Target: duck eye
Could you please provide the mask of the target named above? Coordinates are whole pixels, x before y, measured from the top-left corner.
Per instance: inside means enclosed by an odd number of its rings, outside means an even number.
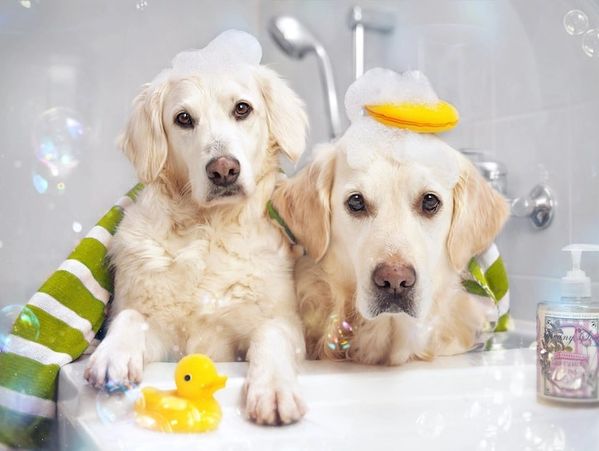
[[[192,378],[190,374],[186,374],[184,377],[184,380],[187,382],[189,382]]]
[[[366,209],[365,201],[362,195],[358,193],[349,196],[346,202],[347,208],[351,211],[349,212],[355,213],[364,212]]]
[[[238,120],[242,120],[247,118],[252,111],[253,110],[252,106],[248,103],[243,101],[239,101],[241,102],[237,102],[233,111],[233,116]]]
[[[426,193],[423,197],[421,207],[423,213],[428,216],[431,216],[435,214],[439,211],[441,204],[440,199],[435,195],[431,193]]]
[[[181,127],[184,128],[193,128],[193,120],[190,114],[184,111],[177,114],[177,115],[175,119],[175,123]]]

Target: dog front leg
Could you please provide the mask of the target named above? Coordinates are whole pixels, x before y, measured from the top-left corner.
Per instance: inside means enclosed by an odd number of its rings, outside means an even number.
[[[160,357],[158,349],[152,342],[156,341],[149,324],[141,313],[132,309],[125,309],[117,314],[111,322],[106,336],[96,349],[89,359],[84,375],[85,379],[93,386],[97,388],[104,388],[105,386],[130,387],[141,382],[143,373],[144,361],[153,361]]]
[[[289,424],[297,421],[305,415],[306,407],[299,393],[297,377],[299,363],[303,360],[305,353],[305,347],[300,324],[294,321],[271,320],[259,327],[255,332],[250,343],[247,355],[249,362],[249,367],[244,389],[246,415],[253,421],[259,424],[273,425],[278,424]]]

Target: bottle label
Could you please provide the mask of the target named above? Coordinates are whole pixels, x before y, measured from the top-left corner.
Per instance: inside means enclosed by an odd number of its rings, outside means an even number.
[[[599,401],[598,373],[599,341],[599,315],[595,313],[547,312],[540,318],[539,325],[538,344],[537,348],[540,390],[545,396],[576,401]]]

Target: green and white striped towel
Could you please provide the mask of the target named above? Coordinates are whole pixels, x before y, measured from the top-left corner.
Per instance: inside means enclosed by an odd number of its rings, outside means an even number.
[[[486,251],[471,259],[468,266],[468,270],[471,278],[464,280],[463,284],[469,293],[485,297],[491,298],[494,302],[498,310],[498,319],[494,329],[495,332],[502,332],[508,330],[510,317],[509,314],[510,303],[509,290],[509,280],[503,260],[496,245],[492,244]]]
[[[78,358],[87,348],[104,322],[106,305],[112,294],[112,275],[105,259],[108,245],[118,226],[128,205],[132,203],[143,186],[139,183],[111,209],[81,241],[70,255],[31,298],[13,326],[12,331],[0,355],[0,442],[10,446],[27,447],[41,447],[50,430],[56,411],[56,382],[60,367]],[[496,330],[505,330],[509,316],[509,297],[507,273],[496,246],[492,245],[487,251],[471,260],[469,267],[472,278],[463,282],[467,290],[476,295],[491,297],[498,306],[500,317]],[[32,336],[29,319],[32,313],[39,322],[39,332]]]
[[[106,305],[110,299],[113,289],[111,272],[105,260],[108,245],[124,214],[124,210],[132,203],[143,186],[139,183],[112,207],[80,242],[69,256],[31,298],[16,320],[0,354],[0,442],[15,447],[35,447],[42,446],[51,426],[56,409],[55,401],[57,376],[60,368],[78,358],[87,348],[104,322]],[[34,315],[40,327],[33,336],[30,319]]]

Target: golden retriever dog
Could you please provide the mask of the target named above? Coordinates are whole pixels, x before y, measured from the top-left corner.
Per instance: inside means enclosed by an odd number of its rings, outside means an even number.
[[[260,424],[291,423],[303,417],[305,409],[297,387],[297,366],[306,352],[294,294],[293,263],[286,241],[266,216],[266,205],[280,176],[278,157],[282,153],[296,161],[305,147],[306,118],[300,98],[271,70],[258,64],[262,53],[256,39],[244,33],[229,30],[199,52],[185,52],[173,60],[173,66],[144,88],[136,99],[121,145],[145,186],[134,205],[128,209],[108,251],[115,271],[115,292],[107,334],[90,359],[84,376],[94,386],[135,384],[141,381],[144,363],[178,357],[191,353],[203,353],[218,361],[249,360],[244,398],[247,417]]]
[[[507,203],[481,176],[469,160],[434,135],[417,133],[385,126],[368,117],[355,117],[351,126],[337,142],[317,148],[315,160],[294,177],[279,184],[273,196],[273,204],[307,254],[299,259],[295,268],[296,288],[309,359],[347,359],[368,364],[398,365],[412,358],[430,359],[434,356],[462,352],[472,347],[486,320],[488,307],[467,293],[462,285],[462,276],[470,259],[486,249],[496,237],[508,215]]]

